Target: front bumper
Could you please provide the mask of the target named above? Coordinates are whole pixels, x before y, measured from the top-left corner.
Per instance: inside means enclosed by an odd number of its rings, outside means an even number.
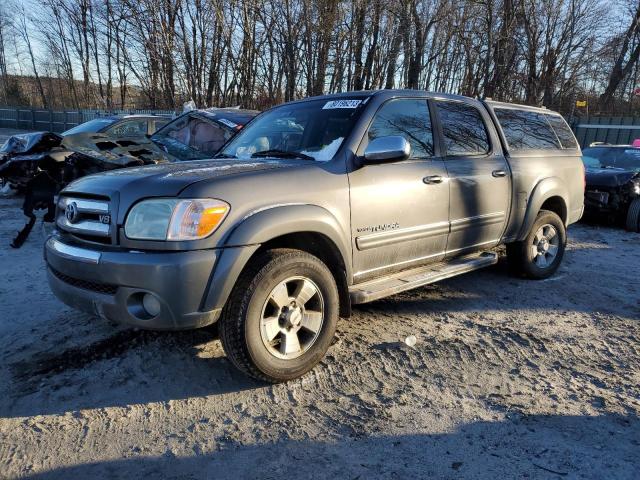
[[[203,310],[204,303],[218,250],[202,250],[152,253],[146,252],[100,250],[88,249],[66,244],[54,236],[48,239],[45,245],[48,280],[53,293],[67,305],[91,314],[96,314],[109,320],[145,329],[166,330],[176,330],[198,328],[215,322],[220,314],[220,309]],[[152,316],[144,309],[142,300],[145,294],[152,294],[160,303],[159,313]]]

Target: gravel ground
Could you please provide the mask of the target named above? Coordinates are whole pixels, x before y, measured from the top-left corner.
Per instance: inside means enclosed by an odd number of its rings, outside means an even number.
[[[304,478],[438,478],[633,479],[640,471],[640,289],[638,282],[640,236],[611,228],[573,225],[565,262],[555,277],[537,283],[508,277],[503,261],[491,268],[356,308],[353,318],[340,322],[336,342],[325,361],[302,379],[273,387],[244,378],[227,362],[213,328],[181,333],[158,333],[127,330],[77,312],[57,302],[47,287],[41,252],[45,233],[38,224],[21,250],[7,248],[22,223],[18,198],[0,198],[0,477],[60,478],[278,478],[295,475]],[[412,333],[418,342],[412,349],[401,341]]]

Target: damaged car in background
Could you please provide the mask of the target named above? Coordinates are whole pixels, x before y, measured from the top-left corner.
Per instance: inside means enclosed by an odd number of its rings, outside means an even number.
[[[57,169],[64,167],[64,161],[73,153],[101,151],[112,149],[116,146],[105,142],[106,138],[137,137],[147,137],[172,120],[169,118],[156,115],[115,115],[95,118],[71,128],[60,134],[49,132],[39,132],[15,135],[9,138],[0,149],[0,175],[5,182],[4,189],[11,187],[17,190],[24,190],[29,182],[38,172],[38,167],[47,172],[55,179],[62,180]],[[137,141],[127,140],[121,146],[135,146]],[[100,154],[95,158],[108,162],[112,161],[113,157],[102,159]],[[71,164],[80,157],[69,158]],[[142,162],[135,162],[136,166]]]
[[[585,215],[592,217],[604,217],[611,221],[624,223],[628,231],[640,232],[640,148],[631,146],[602,144],[592,146],[583,150],[583,161],[585,165],[586,172]]]
[[[259,112],[232,108],[197,110],[189,111],[178,117],[150,136],[145,132],[145,128],[150,128],[148,123],[140,121],[137,134],[133,126],[126,125],[111,131],[117,135],[93,131],[103,119],[96,119],[80,125],[62,134],[50,132],[40,132],[16,135],[9,138],[0,149],[0,178],[3,183],[3,190],[10,188],[24,193],[23,212],[28,218],[26,225],[17,235],[11,245],[18,249],[26,240],[36,221],[35,210],[46,210],[43,221],[50,222],[54,221],[55,195],[70,181],[90,174],[122,168],[180,161],[210,158],[244,125]]]
[[[172,116],[134,114],[136,115],[117,115],[101,116],[80,124],[62,133],[61,136],[66,137],[81,133],[103,133],[113,137],[119,137],[146,136],[151,135],[171,121]]]

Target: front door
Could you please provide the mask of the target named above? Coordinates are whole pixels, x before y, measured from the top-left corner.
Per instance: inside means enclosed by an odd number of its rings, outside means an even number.
[[[389,100],[380,107],[373,120],[358,153],[362,154],[369,140],[384,136],[401,135],[411,143],[411,155],[409,159],[398,162],[364,166],[349,174],[352,221],[353,270],[356,283],[387,273],[438,260],[444,256],[449,228],[449,189],[446,170],[443,160],[434,156],[434,147],[432,126],[427,99],[418,98],[402,98]]]
[[[465,102],[438,100],[435,104],[442,131],[443,145],[446,154],[445,163],[449,180],[450,208],[450,232],[447,244],[447,256],[453,256],[468,252],[492,247],[498,243],[503,233],[508,216],[511,197],[511,174],[507,163],[498,146],[492,148],[492,143],[497,142],[496,134],[490,135],[487,120],[478,108]]]

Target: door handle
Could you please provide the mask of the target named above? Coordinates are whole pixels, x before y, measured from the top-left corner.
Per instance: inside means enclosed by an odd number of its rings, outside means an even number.
[[[423,178],[423,182],[428,185],[433,184],[439,184],[443,182],[443,177],[440,175],[431,175],[433,176],[428,176]]]
[[[505,177],[507,174],[508,173],[504,170],[495,170],[492,172],[492,176],[497,178],[501,177]]]

